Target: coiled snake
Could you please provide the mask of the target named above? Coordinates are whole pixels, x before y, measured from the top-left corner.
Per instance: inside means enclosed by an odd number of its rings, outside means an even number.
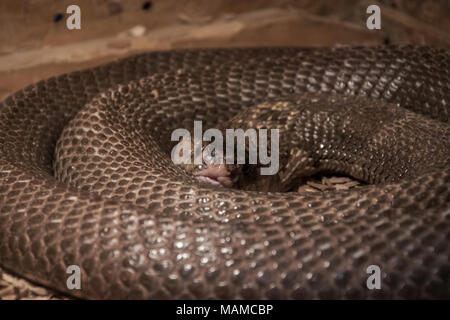
[[[399,47],[312,49],[288,48],[184,50],[141,54],[97,67],[38,82],[5,99],[0,105],[0,266],[31,280],[78,297],[89,298],[246,298],[450,298],[450,169],[449,52],[441,49],[405,46]],[[354,176],[371,184],[354,189],[320,193],[248,191],[200,183],[170,159],[170,134],[176,128],[192,129],[194,120],[202,120],[204,129],[218,126],[244,111],[267,101],[288,101],[292,110],[301,109],[288,131],[290,144],[300,142],[311,167]],[[81,268],[81,290],[69,290],[66,285],[70,264]],[[381,289],[369,290],[366,285],[369,265],[379,266],[381,273]]]

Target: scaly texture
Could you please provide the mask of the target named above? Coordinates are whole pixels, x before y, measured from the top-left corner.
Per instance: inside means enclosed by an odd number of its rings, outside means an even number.
[[[11,96],[0,104],[0,262],[2,266],[32,280],[75,296],[89,298],[244,298],[450,298],[450,235],[449,94],[449,51],[405,46],[374,48],[306,49],[290,48],[197,50],[149,53],[128,58],[102,66],[41,81]],[[295,110],[295,95],[303,96],[307,108],[293,127],[296,140],[312,147],[313,162],[334,171],[341,171],[378,184],[351,190],[320,193],[266,193],[201,185],[170,160],[170,133],[176,128],[192,128],[194,119],[203,121],[204,129],[217,126],[267,100],[288,101]],[[82,269],[82,290],[68,290],[66,267],[75,264]],[[382,290],[368,290],[366,267],[379,264],[382,274]],[[309,94],[317,95],[320,106],[316,108]]]

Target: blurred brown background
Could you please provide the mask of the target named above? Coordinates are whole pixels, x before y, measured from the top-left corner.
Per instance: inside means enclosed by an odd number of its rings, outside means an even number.
[[[450,0],[345,0],[335,1],[313,0],[194,0],[188,1],[166,0],[1,0],[0,5],[0,99],[31,83],[50,76],[88,67],[138,52],[176,48],[245,46],[329,46],[395,44],[414,43],[450,48]],[[381,30],[367,30],[366,25],[366,9],[372,3],[381,7]],[[66,26],[66,7],[76,3],[81,9],[81,30],[68,30]]]

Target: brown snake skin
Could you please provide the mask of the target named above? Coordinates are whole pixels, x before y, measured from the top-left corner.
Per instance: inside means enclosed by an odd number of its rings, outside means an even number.
[[[316,49],[287,48],[195,50],[146,53],[79,72],[75,72],[36,83],[9,97],[0,104],[0,263],[5,269],[49,287],[83,298],[250,298],[450,298],[450,110],[450,53],[445,50],[410,46],[400,47]],[[342,172],[376,184],[350,190],[315,193],[266,193],[202,185],[170,161],[170,133],[176,128],[192,128],[194,119],[203,120],[203,128],[214,127],[249,107],[268,100],[290,100],[295,106],[296,96],[300,101],[297,106],[305,109],[293,127],[293,141],[311,147],[310,155],[320,167]],[[68,265],[79,265],[82,271],[81,290],[67,290]],[[368,265],[378,265],[381,269],[381,290],[368,290],[366,285]],[[318,93],[318,103],[310,94]]]

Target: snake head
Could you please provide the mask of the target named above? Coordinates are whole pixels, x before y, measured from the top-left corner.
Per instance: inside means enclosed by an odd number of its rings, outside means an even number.
[[[196,177],[199,181],[209,183],[215,185],[220,185],[226,187],[232,187],[234,183],[231,177],[231,173],[228,168],[226,164],[217,164],[213,163],[209,164],[198,165],[192,174]]]
[[[227,164],[224,156],[216,154],[214,150],[210,151],[208,149],[208,145],[205,141],[202,145],[201,154],[201,163],[199,164],[194,162],[192,157],[190,163],[183,163],[179,165],[189,174],[195,177],[198,181],[214,185],[226,187],[234,187],[240,175],[241,169],[241,165]],[[180,150],[178,155],[183,156],[183,150],[190,148],[192,155],[194,152],[194,143],[187,140],[182,139],[179,144]]]

